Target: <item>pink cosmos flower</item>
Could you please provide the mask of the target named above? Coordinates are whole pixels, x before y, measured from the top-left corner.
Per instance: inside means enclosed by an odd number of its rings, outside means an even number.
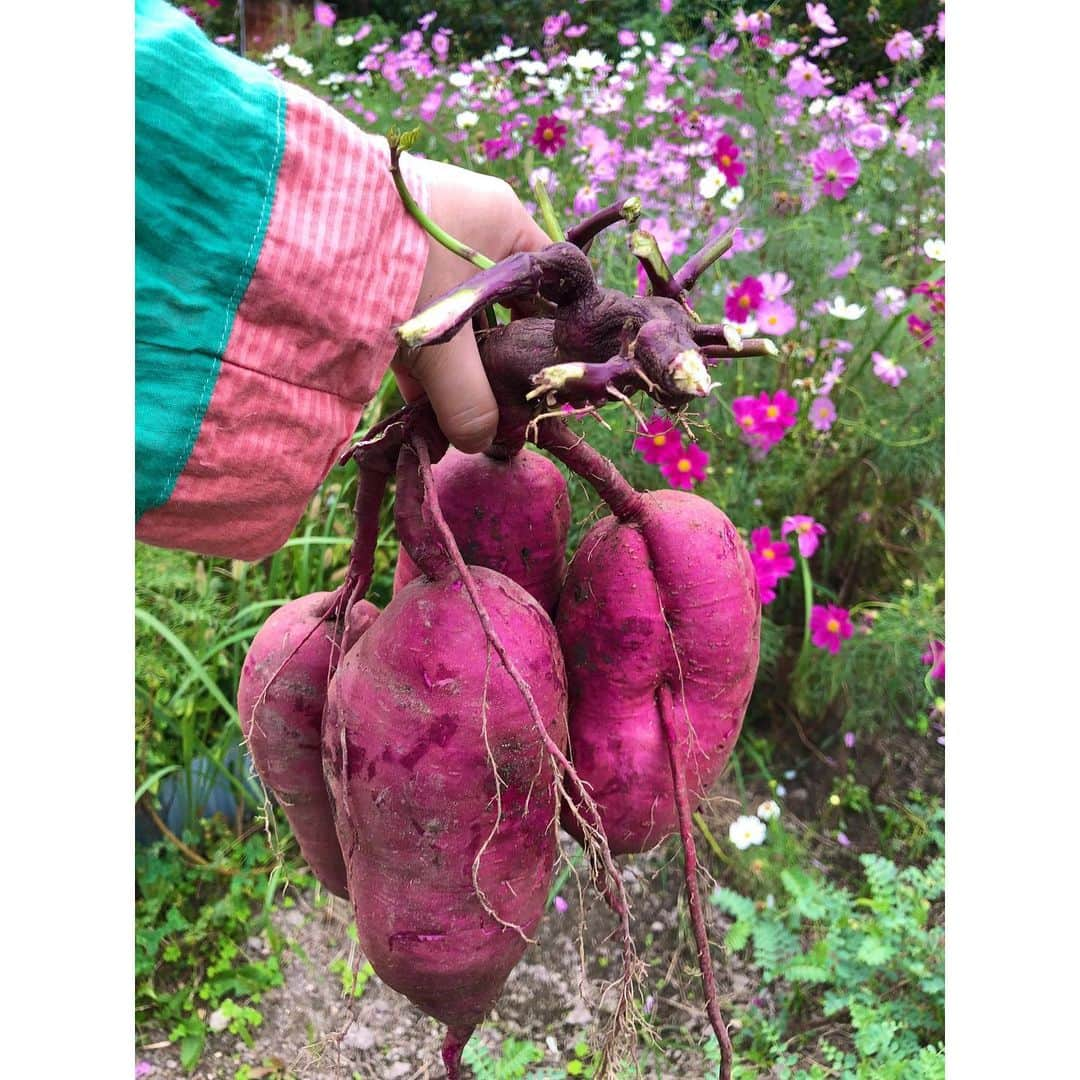
[[[851,842],[847,835],[843,831],[839,831],[836,837],[838,844],[842,847],[850,847]]]
[[[636,43],[637,37],[635,32],[627,29],[620,29],[617,34],[617,40],[619,44],[625,48],[631,47]]]
[[[660,471],[673,487],[689,490],[698,482],[704,479],[709,458],[707,453],[695,444],[692,443],[672,453],[660,463]]]
[[[931,665],[930,678],[936,680],[945,680],[945,643],[936,639],[931,639],[928,651],[921,656],[922,664]]]
[[[895,388],[899,386],[900,382],[907,377],[908,371],[891,359],[874,350],[871,356],[873,363],[873,372],[881,381]]]
[[[828,271],[828,277],[835,279],[839,279],[844,277],[852,271],[857,268],[861,261],[861,253],[855,249],[835,266]]]
[[[599,206],[599,197],[596,189],[589,185],[584,185],[575,195],[573,206],[574,214],[579,217],[584,217],[595,212]]]
[[[855,733],[849,731],[844,734],[843,741],[846,748],[850,750],[854,748],[856,743],[856,738]]]
[[[829,35],[836,33],[836,25],[827,10],[825,3],[806,3],[806,10],[809,21],[820,30]]]
[[[786,84],[791,91],[801,97],[819,97],[834,79],[830,76],[824,76],[818,66],[800,57],[796,57],[791,63],[786,78]]]
[[[788,333],[795,327],[797,320],[796,311],[792,306],[781,300],[762,303],[757,310],[755,318],[757,322],[759,331],[767,335],[782,336]]]
[[[805,558],[810,558],[816,551],[819,545],[819,537],[825,534],[826,528],[811,517],[806,515],[794,515],[786,517],[783,521],[780,534],[785,537],[792,532],[796,534],[800,553]]]
[[[919,342],[924,348],[929,349],[934,345],[936,339],[933,333],[933,325],[912,314],[907,317],[907,323],[909,331]]]
[[[902,312],[906,304],[907,299],[904,291],[895,286],[886,286],[876,291],[873,301],[873,305],[878,314],[884,318],[896,316]]]
[[[448,55],[450,42],[447,33],[440,29],[433,34],[431,40],[431,46],[436,55],[441,61],[445,61]]]
[[[758,275],[758,281],[762,284],[763,300],[772,303],[790,291],[793,287],[793,283],[785,272],[778,272],[774,274],[765,273]]]
[[[565,145],[567,129],[554,115],[549,116],[542,116],[538,119],[530,142],[544,154],[548,156],[554,155]]]
[[[831,196],[838,200],[843,199],[847,192],[857,181],[860,171],[859,161],[845,148],[830,150],[820,147],[809,156],[809,161],[813,169],[813,180],[821,187],[823,194]]]
[[[919,60],[924,52],[924,47],[909,30],[900,30],[886,43],[885,52],[889,59],[896,63],[902,60]]]
[[[810,421],[813,428],[824,433],[830,430],[836,420],[836,409],[829,396],[823,395],[814,399],[810,407]]]
[[[945,278],[943,277],[934,282],[925,281],[918,284],[912,290],[913,294],[923,295],[927,297],[932,313],[940,315],[945,313]]]
[[[840,606],[830,605],[814,605],[811,614],[811,641],[814,646],[824,649],[835,655],[839,652],[842,640],[849,638],[853,635],[853,627],[848,611]]]
[[[568,12],[564,11],[557,15],[549,16],[544,20],[543,27],[543,33],[545,37],[556,37],[566,27],[570,24],[571,18]]]
[[[775,598],[775,587],[778,581],[790,575],[795,567],[795,562],[790,553],[790,544],[779,540],[773,541],[769,527],[761,527],[751,532],[751,558],[757,578],[763,604],[772,602]]]
[[[760,305],[763,293],[762,285],[757,278],[747,277],[738,285],[734,287],[728,294],[725,301],[725,313],[728,319],[738,323],[745,322],[749,314],[757,310]]]
[[[746,166],[738,161],[740,150],[730,136],[723,134],[717,139],[713,153],[713,159],[718,169],[724,176],[728,186],[738,186],[740,177],[746,172]]]
[[[656,415],[647,421],[633,445],[634,450],[641,453],[646,462],[652,464],[660,464],[672,455],[680,452],[682,448],[681,435],[667,416]]]
[[[732,400],[732,410],[736,424],[745,440],[753,445],[760,441],[762,434],[762,424],[759,404],[756,398],[749,396],[743,396]]]
[[[337,17],[334,11],[328,4],[322,3],[314,3],[314,19],[316,23],[328,28],[333,27],[336,21]]]
[[[886,128],[874,122],[867,121],[859,124],[852,130],[849,137],[853,145],[862,149],[875,150],[885,145],[888,140],[888,132]]]

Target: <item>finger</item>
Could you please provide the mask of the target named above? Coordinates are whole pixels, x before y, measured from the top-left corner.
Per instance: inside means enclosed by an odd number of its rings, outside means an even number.
[[[465,326],[451,342],[422,349],[407,373],[424,389],[434,409],[440,428],[451,443],[463,452],[473,453],[488,449],[494,437],[498,420],[498,409],[480,359],[471,326]]]
[[[424,390],[420,383],[410,374],[408,364],[398,355],[397,354],[391,363],[391,369],[403,400],[408,404],[415,402],[424,396]]]

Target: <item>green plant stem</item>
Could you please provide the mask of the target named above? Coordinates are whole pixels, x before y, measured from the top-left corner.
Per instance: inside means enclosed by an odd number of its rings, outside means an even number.
[[[400,147],[391,139],[391,162],[390,171],[396,189],[407,211],[428,234],[453,253],[458,255],[480,269],[487,269],[495,265],[494,261],[455,238],[435,223],[421,208],[409,191],[400,170]]]
[[[565,236],[557,218],[545,184],[537,178],[533,185],[533,190],[541,216],[543,229],[553,242],[561,242],[565,240]]]
[[[800,561],[804,595],[804,603],[805,611],[803,640],[797,666],[801,666],[804,658],[809,652],[811,637],[811,624],[813,601],[813,584],[808,561],[800,552],[799,557]]]
[[[731,859],[725,854],[701,813],[696,811],[692,816],[694,822],[700,831],[708,846],[715,856],[726,864],[731,864]]]

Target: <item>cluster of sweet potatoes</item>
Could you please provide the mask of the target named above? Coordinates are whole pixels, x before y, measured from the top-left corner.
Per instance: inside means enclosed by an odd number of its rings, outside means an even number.
[[[722,329],[698,323],[685,293],[723,246],[715,245],[673,276],[650,255],[653,296],[632,298],[597,286],[584,250],[597,230],[628,215],[614,207],[585,222],[563,242],[483,271],[397,330],[403,348],[445,341],[471,319],[500,409],[499,437],[487,456],[449,451],[426,403],[407,407],[374,428],[350,453],[358,466],[357,536],[345,584],[334,593],[302,597],[276,611],[253,641],[238,694],[241,720],[258,772],[284,808],[303,855],[328,890],[352,901],[361,947],[381,979],[448,1027],[443,1053],[448,1078],[458,1077],[461,1051],[532,939],[543,914],[557,858],[559,825],[584,844],[595,884],[619,919],[624,947],[624,992],[615,1023],[631,1015],[636,963],[630,933],[631,913],[614,856],[646,850],[677,831],[684,846],[688,895],[708,1009],[730,1075],[730,1042],[719,1014],[697,884],[691,814],[731,756],[758,668],[760,608],[755,575],[746,547],[721,509],[684,491],[640,493],[564,422],[563,409],[585,410],[641,390],[672,411],[709,392],[708,359],[765,346],[724,339]],[[380,506],[392,475],[400,554],[393,599],[381,613],[366,601]],[[524,445],[527,438],[593,486],[612,512],[590,528],[568,564],[569,496],[562,469]],[[492,302],[508,303],[520,317],[500,325],[489,312]]]

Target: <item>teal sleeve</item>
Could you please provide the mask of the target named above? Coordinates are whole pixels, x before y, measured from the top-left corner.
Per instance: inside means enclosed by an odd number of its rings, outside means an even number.
[[[211,44],[192,20],[163,0],[136,0],[136,183],[136,299],[135,310],[136,516],[167,501],[190,454],[215,385],[236,312],[248,286],[266,233],[285,144],[285,97],[276,79],[261,68]]]

